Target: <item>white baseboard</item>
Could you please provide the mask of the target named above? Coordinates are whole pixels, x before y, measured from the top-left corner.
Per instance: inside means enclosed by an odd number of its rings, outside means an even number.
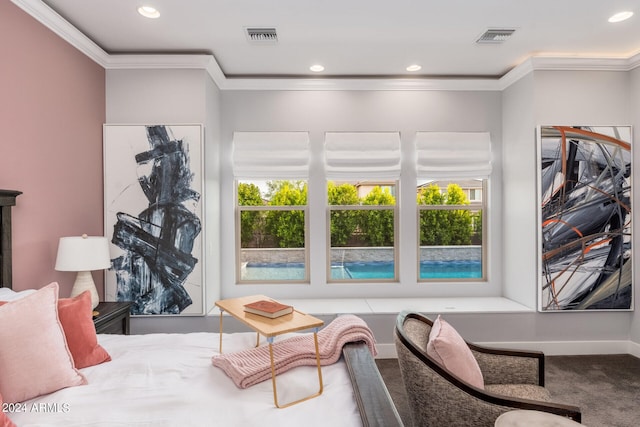
[[[628,354],[630,354],[636,357],[640,358],[640,343],[632,342],[634,341],[629,341],[628,348]]]
[[[631,341],[623,340],[616,341],[552,341],[530,342],[478,342],[477,344],[483,346],[498,348],[542,351],[546,355],[578,355],[601,354],[629,354],[640,358],[640,344]],[[386,343],[384,344],[377,344],[378,353],[377,358],[396,358],[397,354],[394,344]]]

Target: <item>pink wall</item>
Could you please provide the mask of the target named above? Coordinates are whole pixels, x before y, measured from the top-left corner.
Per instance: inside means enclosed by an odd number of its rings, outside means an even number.
[[[54,267],[59,237],[86,233],[90,235],[103,235],[103,202],[102,125],[105,120],[105,70],[35,20],[9,1],[3,0],[0,4],[0,188],[22,191],[13,210],[13,289],[39,288],[52,281],[59,281],[61,297],[68,296],[76,273],[54,271]],[[102,297],[103,277],[102,272],[93,272],[99,292]]]

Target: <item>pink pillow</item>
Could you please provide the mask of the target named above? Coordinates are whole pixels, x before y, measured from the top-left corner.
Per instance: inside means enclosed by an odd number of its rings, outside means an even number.
[[[0,393],[0,406],[3,406],[0,410],[0,427],[17,427],[9,418],[6,414],[5,412],[5,408],[2,396]]]
[[[95,327],[92,316],[92,309],[91,296],[89,291],[85,291],[73,298],[67,298],[59,299],[58,304],[58,315],[64,331],[68,347],[73,357],[75,365],[78,369],[96,365],[111,360],[110,356],[104,348],[98,344]]]
[[[430,333],[427,345],[427,354],[433,358],[439,364],[464,381],[478,388],[484,389],[484,382],[482,373],[476,360],[471,351],[464,340],[452,326],[438,316],[434,322]]]
[[[62,298],[58,300],[58,316],[64,331],[67,344],[74,360],[74,364],[77,369],[96,365],[111,360],[110,356],[103,347],[98,344],[95,328],[92,315],[91,298],[89,291],[86,291],[81,294],[73,298]],[[0,301],[0,306],[7,303]]]
[[[21,299],[10,302],[0,307],[0,325],[4,325],[0,331],[0,392],[6,401],[11,403],[20,402],[67,387],[86,384],[86,379],[74,366],[73,359],[67,346],[63,329],[58,318],[58,283],[52,283]]]

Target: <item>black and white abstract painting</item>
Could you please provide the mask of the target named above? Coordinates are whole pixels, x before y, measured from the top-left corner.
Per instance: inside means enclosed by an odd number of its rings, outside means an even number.
[[[132,301],[132,315],[203,315],[202,210],[202,125],[104,125],[105,234],[111,241],[111,266],[106,275],[106,299],[110,301]]]
[[[539,147],[539,264],[540,270],[539,311],[633,310],[632,233],[632,163],[631,126],[541,126],[538,131]]]

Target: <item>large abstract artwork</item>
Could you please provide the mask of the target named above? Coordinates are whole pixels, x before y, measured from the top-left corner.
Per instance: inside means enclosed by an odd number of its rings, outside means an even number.
[[[106,283],[107,301],[132,301],[132,315],[146,315],[203,314],[202,223],[202,127],[198,125],[104,125],[105,224],[106,234],[111,242],[112,266],[107,272]]]
[[[631,128],[627,126],[541,126],[538,133],[539,147],[539,177],[540,227],[539,232],[540,260],[539,310],[544,311],[603,310],[633,310],[632,257],[632,214],[631,195],[632,171]]]

